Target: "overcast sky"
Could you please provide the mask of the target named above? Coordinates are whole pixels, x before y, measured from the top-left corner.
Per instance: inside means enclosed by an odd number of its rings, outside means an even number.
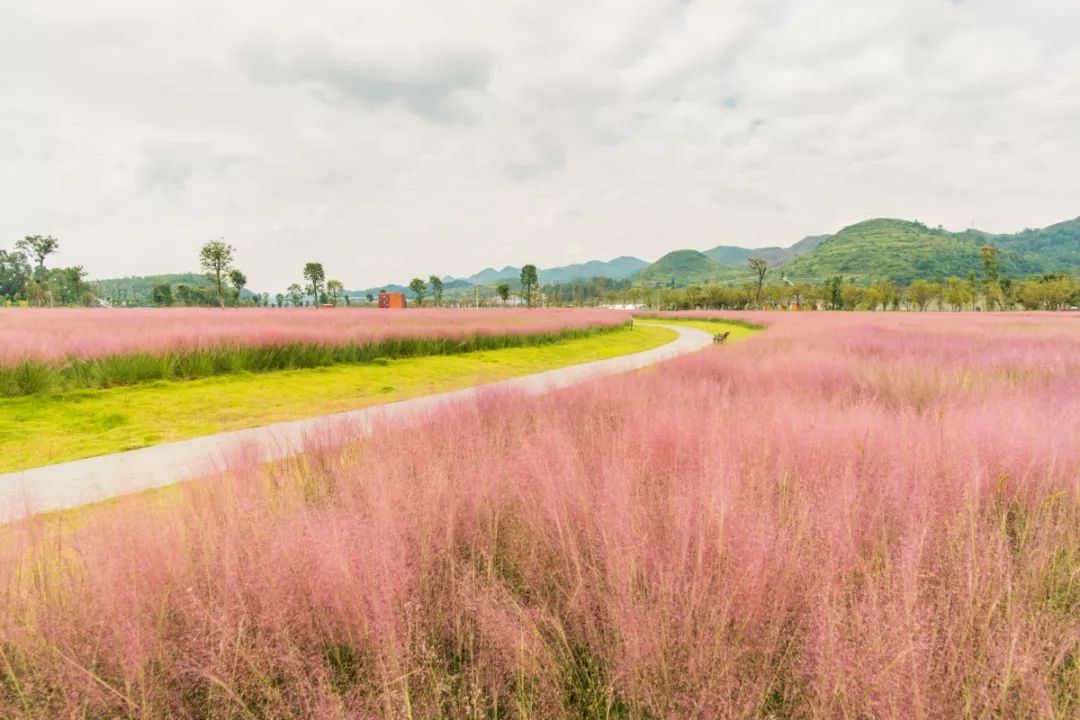
[[[1080,3],[1076,0],[611,0],[397,0],[289,1],[0,0],[0,247],[28,234],[54,234],[63,244],[55,263],[84,265],[93,277],[194,270],[200,243],[224,235],[256,290],[275,290],[299,279],[304,261],[322,260],[331,276],[355,289],[432,273],[466,275],[487,266],[534,262],[541,267],[632,253],[650,261],[677,247],[784,245],[874,216],[916,218],[933,225],[1009,232],[1080,216]]]

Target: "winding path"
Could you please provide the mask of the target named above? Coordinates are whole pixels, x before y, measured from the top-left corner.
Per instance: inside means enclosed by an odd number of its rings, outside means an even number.
[[[65,509],[204,476],[223,468],[231,457],[242,451],[245,457],[270,461],[300,452],[309,437],[345,424],[353,432],[368,434],[377,423],[389,420],[404,423],[413,422],[445,404],[471,399],[482,393],[505,390],[534,395],[611,375],[631,371],[701,349],[713,342],[709,333],[693,328],[665,325],[679,334],[672,342],[647,351],[570,366],[496,382],[356,410],[218,434],[4,474],[0,474],[0,522],[8,522],[39,512]]]

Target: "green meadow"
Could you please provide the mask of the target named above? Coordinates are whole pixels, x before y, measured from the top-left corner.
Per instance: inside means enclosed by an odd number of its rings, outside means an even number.
[[[665,344],[675,337],[674,331],[661,327],[638,325],[631,329],[620,329],[547,344],[446,355],[437,355],[261,373],[243,372],[190,380],[160,380],[127,387],[84,389],[0,399],[0,472],[8,472],[222,432],[371,406],[645,350]]]

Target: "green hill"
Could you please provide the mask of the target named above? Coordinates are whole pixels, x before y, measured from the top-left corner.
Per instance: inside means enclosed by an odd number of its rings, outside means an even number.
[[[751,278],[746,262],[751,257],[762,257],[770,263],[770,278],[777,279],[781,274],[794,281],[821,282],[837,275],[863,284],[878,279],[889,279],[905,285],[915,279],[940,280],[951,276],[966,277],[972,272],[983,274],[980,248],[990,243],[998,247],[1002,274],[1015,277],[1061,272],[1080,273],[1080,222],[1079,218],[1038,229],[1030,229],[1014,234],[993,234],[973,229],[960,232],[931,228],[917,222],[894,219],[873,219],[849,226],[832,235],[810,236],[789,247],[744,248],[736,246],[718,246],[703,252],[681,250],[668,254],[636,276],[635,284],[652,287],[679,286],[711,282],[740,283]]]
[[[961,238],[942,230],[935,230],[913,222],[889,219],[875,219],[849,226],[822,242],[814,251],[783,266],[784,273],[792,280],[819,281],[837,275],[862,281],[878,278],[886,278],[905,283],[917,278],[938,279],[950,276],[964,276],[981,268],[979,245],[971,238]]]
[[[821,281],[836,275],[861,281],[889,279],[905,284],[917,279],[939,280],[950,276],[965,277],[972,272],[981,273],[983,269],[979,248],[989,243],[998,246],[1003,274],[1021,276],[1037,273],[1080,269],[1080,233],[1075,223],[1013,235],[994,236],[974,230],[957,233],[927,227],[919,223],[893,219],[875,219],[852,225],[829,237],[810,253],[778,267],[791,280]]]
[[[667,254],[637,274],[634,279],[635,284],[650,287],[681,286],[695,284],[722,282],[733,279],[743,273],[720,263],[701,252],[694,250],[677,250]]]
[[[215,285],[206,275],[197,273],[175,273],[144,276],[137,276],[91,280],[90,284],[96,287],[100,297],[120,302],[131,302],[135,304],[150,304],[153,286],[161,284],[169,284],[175,292],[178,285],[186,285],[193,288],[211,288]],[[251,299],[255,294],[245,288],[242,295],[246,299]]]
[[[1039,229],[1028,229],[1016,234],[990,236],[990,242],[998,246],[1003,252],[1013,256],[1018,264],[1038,268],[1033,272],[1080,272],[1080,217]]]

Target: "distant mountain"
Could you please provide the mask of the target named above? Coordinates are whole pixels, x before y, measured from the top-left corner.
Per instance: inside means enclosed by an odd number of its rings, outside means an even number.
[[[792,280],[819,283],[836,276],[865,283],[886,278],[905,285],[918,278],[933,280],[984,272],[979,248],[990,243],[998,248],[1003,275],[1018,277],[1062,272],[1080,274],[1080,218],[1012,234],[993,234],[974,229],[953,232],[906,220],[878,218],[847,226],[835,234],[809,236],[788,247],[747,248],[723,245],[702,252],[690,249],[674,250],[651,264],[632,256],[620,256],[606,262],[596,260],[538,270],[541,283],[555,285],[600,278],[611,280],[632,279],[637,286],[666,287],[711,283],[741,283],[753,279],[746,262],[752,257],[763,257],[769,264],[768,282],[784,276]],[[148,303],[153,285],[164,283],[207,288],[213,284],[204,274],[188,273],[92,280],[103,297]],[[450,297],[471,292],[476,284],[489,287],[503,281],[517,289],[521,267],[507,266],[500,269],[490,267],[466,278],[444,278],[444,294]],[[358,299],[385,289],[412,294],[405,285],[393,283],[346,293]],[[245,299],[253,294],[244,290]]]
[[[761,257],[769,263],[771,280],[783,276],[794,281],[821,282],[836,275],[862,283],[885,278],[905,285],[915,279],[937,280],[984,272],[980,248],[988,243],[998,247],[1002,274],[1016,277],[1059,272],[1080,273],[1080,218],[1037,229],[1030,229],[1014,234],[992,234],[977,230],[953,232],[911,221],[878,218],[848,226],[833,235],[809,236],[789,247],[744,248],[736,246],[717,246],[702,253],[691,250],[679,250],[668,254],[635,276],[635,283],[646,287],[683,286],[713,282],[728,283],[745,282],[753,277],[746,264],[750,257]]]
[[[359,298],[364,299],[369,294],[376,298],[380,291],[393,292],[402,292],[411,295],[411,291],[406,287],[401,285],[391,283],[386,285],[376,287],[357,290],[346,290],[344,295],[353,298]]]
[[[750,257],[760,257],[764,259],[771,265],[777,265],[790,261],[815,249],[830,236],[824,235],[806,237],[788,248],[770,247],[752,249],[735,246],[718,246],[704,252],[704,254],[722,264],[737,267],[745,267]]]
[[[393,292],[399,292],[404,293],[410,298],[414,297],[412,291],[406,286],[393,283],[369,288],[356,290],[346,290],[344,294],[351,298],[357,298],[362,300],[366,300],[366,296],[369,294],[376,298],[380,291]],[[465,280],[447,277],[442,278],[444,294],[450,295],[455,291],[459,291],[464,288],[470,288],[474,285]],[[428,293],[430,296],[430,289]]]
[[[650,264],[632,256],[620,256],[607,262],[593,261],[549,268],[538,269],[539,280],[543,284],[556,284],[597,277],[603,277],[611,279],[624,279],[632,276]],[[472,284],[488,285],[503,281],[519,280],[521,267],[507,266],[499,270],[489,267],[465,279]]]
[[[648,267],[649,263],[631,256],[620,256],[607,262],[593,261],[537,270],[541,284],[557,284],[600,277],[616,280],[629,278],[642,269]],[[516,289],[519,283],[521,267],[506,266],[501,269],[489,267],[466,278],[443,277],[444,293],[448,295],[459,294],[476,285],[489,286],[505,281]],[[349,290],[345,293],[351,297],[363,298],[369,293],[376,294],[381,290],[404,292],[411,297],[412,293],[406,286],[391,283],[386,285],[360,290]]]
[[[520,277],[520,267],[506,266],[500,270],[489,267],[464,279],[469,283],[476,285],[486,285],[495,283],[501,280],[514,279]]]
[[[647,267],[649,263],[632,256],[620,256],[607,262],[593,261],[539,270],[538,275],[542,284],[556,284],[596,277],[602,277],[617,280],[628,278]]]

